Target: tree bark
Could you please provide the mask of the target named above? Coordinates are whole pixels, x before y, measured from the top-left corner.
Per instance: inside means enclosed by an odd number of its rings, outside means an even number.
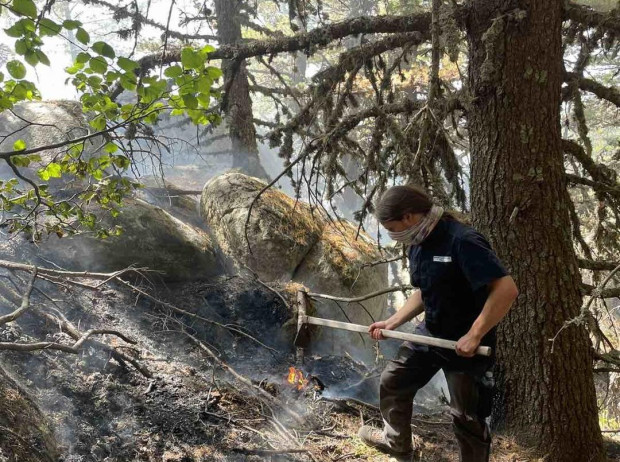
[[[225,90],[223,109],[226,115],[226,119],[232,144],[233,158],[233,166],[250,175],[264,179],[269,178],[260,162],[256,137],[256,132],[253,120],[252,101],[250,95],[247,71],[247,65],[245,59],[231,60],[222,60],[222,69],[224,74]],[[242,37],[239,13],[241,0],[215,0],[215,9],[217,20],[218,37],[221,45],[235,45],[240,43]]]
[[[501,394],[494,410],[494,421],[515,433],[524,443],[536,446],[552,461],[572,462],[605,460],[598,420],[590,341],[585,328],[574,325],[563,330],[552,345],[551,340],[567,320],[578,316],[582,301],[578,265],[571,238],[568,200],[563,162],[560,120],[561,85],[563,80],[561,30],[564,2],[560,0],[470,0],[471,11],[467,23],[469,47],[469,83],[474,102],[469,114],[469,122],[472,164],[472,212],[474,225],[486,234],[514,277],[520,290],[520,297],[499,330],[497,378]]]

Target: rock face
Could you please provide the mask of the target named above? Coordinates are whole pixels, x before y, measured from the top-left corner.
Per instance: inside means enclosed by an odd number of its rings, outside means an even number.
[[[335,222],[327,219],[323,214],[311,210],[308,204],[295,200],[279,191],[270,189],[255,202],[248,227],[248,237],[251,247],[249,251],[245,236],[245,225],[250,204],[265,184],[259,180],[239,173],[227,173],[211,180],[205,185],[201,199],[201,211],[217,242],[224,252],[235,260],[251,269],[264,281],[293,281],[301,283],[312,291],[351,298],[385,288],[387,284],[387,269],[385,265],[369,266],[364,265],[382,258],[372,239],[362,232],[358,235],[356,226],[344,220]],[[352,304],[325,301],[316,304],[317,315],[339,320],[367,324],[385,317],[387,297],[383,296]],[[344,347],[349,351],[360,347],[366,350],[371,343],[368,337],[324,329],[322,333],[323,339],[320,343],[327,348]]]
[[[101,239],[89,234],[81,234],[69,237],[58,238],[54,235],[37,247],[18,238],[0,243],[0,249],[6,257],[19,261],[36,263],[40,257],[70,270],[83,271],[110,272],[124,268],[132,264],[161,272],[158,276],[167,281],[178,281],[207,279],[221,272],[221,268],[215,247],[207,233],[203,230],[181,221],[162,209],[138,199],[128,198],[124,200],[121,212],[116,218],[112,218],[108,212],[95,212],[106,226],[120,225],[124,232],[119,236],[112,236],[106,239]]]
[[[44,416],[27,394],[8,375],[0,366],[0,410],[0,460],[27,462],[55,462],[58,458],[58,452],[53,434]]]
[[[26,144],[27,149],[58,143],[84,136],[89,133],[89,126],[81,111],[81,106],[80,102],[64,101],[56,101],[38,102],[19,103],[12,111],[4,111],[0,113],[0,133],[11,135],[0,142],[0,151],[12,151],[14,142],[22,139]],[[48,163],[66,152],[68,146],[46,150],[38,153],[41,157],[41,162],[32,163],[28,168],[20,168],[28,178],[40,181],[36,174],[36,169]],[[102,139],[94,138],[84,143],[84,157],[88,158],[90,154],[96,151],[103,143]],[[3,162],[0,168],[0,177],[13,177],[14,175],[8,166]],[[49,183],[52,188],[62,184],[67,180],[63,178],[62,180],[52,179]]]
[[[266,191],[256,203],[253,209],[248,228],[249,249],[245,236],[245,226],[248,210],[255,196],[266,185],[259,180],[239,173],[229,173],[214,178],[205,185],[201,199],[200,210],[218,243],[224,252],[256,272],[263,279],[268,281],[293,279],[294,273],[301,262],[319,240],[322,232],[322,217],[312,215],[307,204],[299,202],[276,190]]]

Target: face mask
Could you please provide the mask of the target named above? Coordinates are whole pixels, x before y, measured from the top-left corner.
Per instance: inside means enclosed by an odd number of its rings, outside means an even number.
[[[433,205],[431,209],[425,214],[418,224],[412,226],[402,231],[396,232],[387,231],[390,238],[398,242],[409,245],[418,245],[425,240],[434,228],[440,219],[443,213],[443,208]]]

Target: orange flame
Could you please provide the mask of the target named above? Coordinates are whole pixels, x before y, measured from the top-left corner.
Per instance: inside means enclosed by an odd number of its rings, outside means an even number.
[[[298,390],[301,390],[308,385],[308,380],[304,376],[302,371],[297,369],[293,367],[289,367],[289,373],[287,379],[288,383],[296,386]]]

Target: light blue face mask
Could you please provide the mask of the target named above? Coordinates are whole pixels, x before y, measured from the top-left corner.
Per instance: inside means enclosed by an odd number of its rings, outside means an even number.
[[[443,208],[435,205],[433,205],[431,209],[424,215],[420,222],[402,231],[394,232],[388,230],[388,234],[390,238],[400,243],[408,245],[419,245],[430,233],[434,228],[440,219],[443,213]]]

